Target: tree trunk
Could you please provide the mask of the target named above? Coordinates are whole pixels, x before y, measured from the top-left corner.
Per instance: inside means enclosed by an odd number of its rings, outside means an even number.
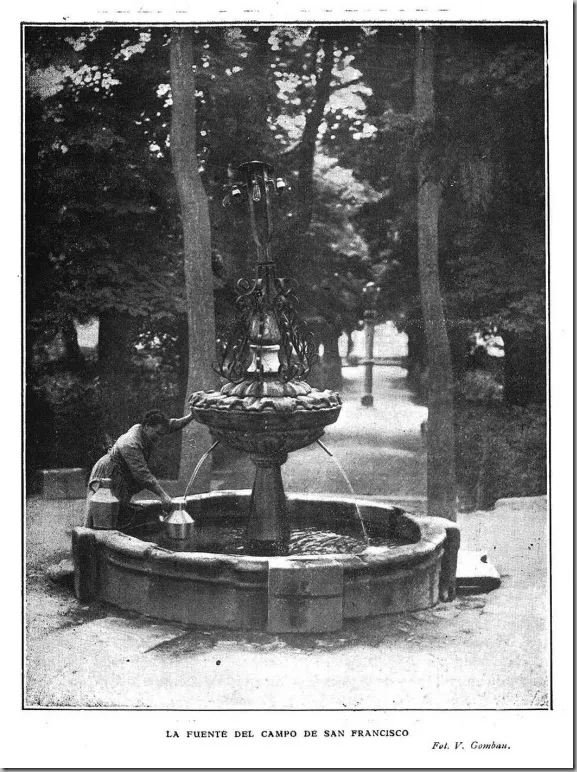
[[[425,139],[418,162],[418,253],[420,286],[429,366],[429,408],[427,434],[428,459],[427,464],[427,484],[428,514],[456,520],[456,492],[451,355],[441,296],[438,261],[438,220],[440,197],[440,186],[435,174],[430,140]],[[434,110],[434,31],[428,28],[419,28],[417,34],[415,80],[415,112],[421,138],[433,130]]]
[[[178,398],[185,403],[188,393],[189,346],[188,345],[188,319],[187,315],[179,314],[176,321],[177,335],[178,359],[177,380],[178,378]]]
[[[314,161],[316,150],[316,144],[318,133],[330,95],[330,88],[334,58],[334,42],[330,38],[323,41],[324,58],[320,72],[317,76],[314,102],[307,116],[299,148],[298,171],[299,179],[297,191],[297,227],[300,234],[304,234],[308,229],[312,218],[314,198],[313,186],[314,170]]]
[[[457,379],[461,377],[466,368],[468,350],[467,339],[463,332],[463,326],[457,322],[448,325],[448,333],[451,353],[453,372],[453,377]]]
[[[312,56],[311,72],[316,79],[312,103],[306,113],[306,118],[302,136],[298,145],[286,154],[288,159],[296,164],[298,182],[296,186],[295,217],[277,248],[282,257],[279,262],[290,275],[297,275],[307,268],[309,258],[305,256],[307,249],[307,233],[312,219],[314,207],[314,164],[318,134],[323,118],[325,109],[330,97],[330,88],[335,57],[334,50],[334,42],[325,29],[316,32],[316,44]],[[321,49],[324,55],[320,69],[318,71],[316,57]]]
[[[86,364],[79,346],[77,331],[73,321],[71,317],[66,316],[62,322],[61,330],[66,352],[66,360],[68,368],[74,372],[78,372],[82,370]]]
[[[171,32],[170,56],[172,100],[171,151],[173,171],[179,196],[184,239],[184,267],[188,305],[188,326],[189,356],[187,398],[194,391],[214,388],[216,380],[212,365],[216,357],[214,300],[211,261],[211,237],[208,202],[198,168],[196,148],[195,82],[194,65],[193,32],[192,28],[174,28]],[[186,427],[183,432],[179,478],[180,482],[188,482],[195,461],[209,444],[210,439],[205,428],[194,422]],[[206,486],[206,475],[198,484]]]
[[[409,382],[413,389],[417,392],[419,399],[426,401],[428,397],[426,383],[427,358],[424,325],[421,313],[409,312],[404,330],[408,337],[407,375]]]

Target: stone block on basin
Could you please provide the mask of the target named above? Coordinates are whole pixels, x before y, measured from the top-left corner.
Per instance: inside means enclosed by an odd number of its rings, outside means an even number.
[[[98,553],[96,538],[96,533],[92,528],[76,527],[72,532],[72,552],[74,568],[74,589],[76,597],[82,602],[90,601],[98,597],[99,590]]]
[[[67,469],[49,469],[40,471],[41,489],[43,498],[48,499],[81,499],[85,498],[87,489],[85,471],[83,468],[69,468]]]
[[[343,568],[341,563],[330,559],[317,559],[313,560],[284,558],[274,558],[269,560],[268,589],[268,619],[267,630],[272,633],[317,632],[326,632],[338,630],[343,626]]]

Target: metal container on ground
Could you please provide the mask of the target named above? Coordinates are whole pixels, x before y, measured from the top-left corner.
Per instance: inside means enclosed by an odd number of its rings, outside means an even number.
[[[88,504],[88,521],[93,528],[114,530],[117,526],[120,506],[120,501],[111,489],[111,482],[110,478],[103,478],[99,481],[99,485],[94,495],[90,497]]]

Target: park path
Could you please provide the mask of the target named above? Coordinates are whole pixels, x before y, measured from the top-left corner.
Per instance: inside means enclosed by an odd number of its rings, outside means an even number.
[[[349,478],[356,495],[376,495],[402,501],[414,499],[421,500],[426,494],[426,451],[420,431],[421,422],[426,418],[427,408],[417,404],[407,384],[405,369],[397,365],[380,365],[374,367],[374,407],[363,407],[360,402],[363,391],[364,366],[343,368],[342,411],[336,424],[328,427],[322,441],[333,451]],[[289,459],[283,467],[283,479],[286,492],[303,491],[342,494],[350,492],[334,461],[316,444],[308,448],[290,454]],[[252,486],[254,468],[247,461],[236,464],[232,475],[221,481],[217,479],[214,487],[230,487],[247,488]]]
[[[463,548],[487,551],[503,578],[503,585],[493,593],[458,597],[456,601],[423,611],[346,623],[340,632],[307,636],[198,628],[141,618],[99,603],[83,604],[76,600],[68,588],[54,584],[45,576],[48,566],[70,556],[70,530],[81,521],[83,501],[48,501],[35,497],[27,500],[26,705],[33,707],[150,707],[160,709],[246,710],[361,709],[499,709],[546,707],[548,702],[547,503],[545,498],[504,500],[491,512],[459,513]],[[419,431],[427,410],[413,402],[401,367],[375,367],[375,408],[360,407],[363,371],[361,367],[345,369],[344,405],[339,422],[327,430],[326,442],[338,455],[359,494],[414,498],[425,495],[426,453]],[[293,453],[284,476],[286,489],[341,493],[345,487],[327,454],[319,448]],[[245,486],[252,483],[252,469]]]

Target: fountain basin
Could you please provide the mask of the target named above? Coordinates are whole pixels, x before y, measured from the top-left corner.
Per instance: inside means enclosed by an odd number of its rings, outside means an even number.
[[[236,384],[229,382],[218,391],[195,392],[188,403],[196,420],[208,426],[212,437],[248,454],[256,468],[248,521],[247,536],[252,554],[263,556],[287,554],[290,534],[285,493],[282,481],[281,466],[287,461],[288,453],[308,446],[322,437],[326,426],[337,421],[343,402],[338,394],[329,390],[320,391],[311,387],[304,381],[283,381],[268,375],[261,380],[249,378]]]
[[[81,601],[102,600],[129,611],[169,621],[206,626],[285,632],[322,632],[340,629],[345,621],[427,608],[453,597],[459,537],[458,526],[447,520],[417,516],[369,499],[301,494],[287,495],[288,514],[329,524],[352,520],[358,505],[370,530],[403,539],[404,545],[389,547],[369,547],[360,553],[265,557],[181,551],[182,547],[168,549],[122,532],[75,528],[72,535],[76,595]],[[199,526],[235,515],[240,519],[247,516],[251,491],[216,491],[187,499],[187,508]],[[150,501],[151,510],[158,505]]]
[[[268,382],[261,383],[249,381],[241,384],[226,384],[221,391],[197,392],[191,396],[190,406],[196,420],[208,426],[213,438],[224,440],[235,448],[251,454],[285,454],[310,445],[323,435],[325,427],[337,421],[342,405],[340,395],[329,390],[321,391],[312,388],[303,382],[292,383]],[[255,396],[240,390],[243,386],[248,393],[253,386],[265,390],[273,391],[274,387],[290,393],[284,396],[274,395]]]

